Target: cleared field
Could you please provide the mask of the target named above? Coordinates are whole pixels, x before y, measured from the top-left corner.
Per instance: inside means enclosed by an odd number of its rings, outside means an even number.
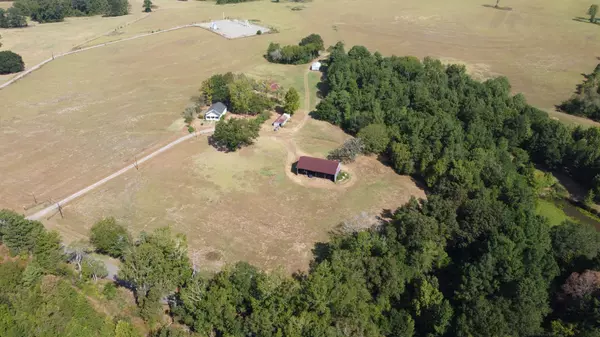
[[[349,46],[360,44],[384,54],[431,56],[465,64],[471,73],[480,78],[507,75],[516,92],[523,92],[531,103],[567,122],[594,124],[582,119],[552,112],[553,106],[568,97],[582,76],[596,65],[600,45],[599,26],[572,21],[589,7],[588,1],[528,0],[502,5],[514,7],[510,12],[484,7],[482,1],[466,0],[460,2],[407,0],[400,3],[389,0],[372,1],[317,0],[303,4],[303,10],[291,11],[296,4],[263,1],[217,7],[213,2],[157,0],[158,10],[147,16],[141,12],[141,1],[132,3],[132,15],[115,18],[69,18],[63,23],[37,25],[25,29],[1,30],[3,49],[11,49],[23,55],[28,66],[49,57],[53,51],[65,52],[79,45],[92,45],[225,16],[256,21],[260,24],[277,28],[279,33],[229,41],[197,27],[145,37],[60,58],[0,92],[0,191],[0,206],[21,210],[33,202],[32,192],[41,201],[60,199],[131,163],[135,156],[156,148],[184,132],[178,116],[207,76],[232,70],[272,79],[286,87],[293,86],[304,93],[302,74],[307,66],[269,65],[262,57],[270,41],[293,45],[309,33],[320,33],[328,45],[342,40]],[[281,175],[289,146],[264,139],[256,147],[224,158],[201,142],[186,144],[152,162],[139,173],[129,173],[67,207],[68,218],[50,224],[70,237],[85,235],[92,222],[103,215],[115,215],[137,231],[170,223],[189,235],[195,249],[205,253],[212,266],[241,257],[261,265],[277,265],[288,261],[291,269],[304,265],[314,241],[324,238],[326,231],[350,214],[350,210],[396,208],[414,192],[414,185],[369,158],[348,169],[354,177],[346,190],[326,189],[314,193]],[[310,120],[294,137],[301,152],[323,155],[347,137],[329,125]],[[317,82],[312,73],[308,79],[311,89]],[[295,115],[291,127],[300,121]]]
[[[192,252],[206,269],[217,269],[224,263],[245,260],[265,268],[283,266],[290,271],[305,269],[312,256],[311,250],[315,242],[327,239],[327,233],[341,221],[356,216],[362,211],[378,214],[384,209],[394,209],[413,195],[422,198],[423,192],[415,186],[409,177],[398,175],[372,158],[362,158],[348,168],[353,172],[353,184],[347,186],[324,182],[332,188],[318,189],[302,187],[286,177],[286,148],[269,128],[265,128],[261,137],[255,145],[235,153],[221,153],[208,146],[205,137],[183,144],[146,165],[111,182],[66,207],[64,220],[55,215],[48,223],[49,227],[59,230],[69,240],[87,235],[91,225],[102,216],[114,216],[134,232],[170,225],[177,231],[187,234]],[[329,132],[335,134],[342,132],[329,125]]]
[[[471,73],[480,78],[502,75],[509,77],[515,92],[524,92],[529,101],[567,123],[594,125],[587,120],[554,112],[554,106],[571,95],[582,74],[590,71],[597,64],[600,54],[589,51],[600,50],[600,27],[571,20],[577,16],[583,16],[590,4],[584,0],[564,1],[529,0],[504,4],[511,7],[513,11],[503,11],[483,6],[485,1],[467,0],[456,3],[439,0],[428,1],[408,0],[401,3],[385,0],[376,2],[332,0],[304,3],[301,11],[292,11],[293,4],[264,1],[217,7],[210,2],[159,2],[160,10],[146,19],[120,30],[121,35],[107,36],[91,43],[98,43],[183,24],[218,18],[224,14],[233,18],[254,19],[277,28],[281,33],[268,36],[269,40],[285,43],[297,43],[299,38],[313,32],[321,34],[328,45],[342,40],[349,46],[357,44],[364,45],[385,55],[393,54],[437,57],[447,61],[465,64]]]
[[[105,47],[58,59],[22,80],[0,91],[0,101],[4,102],[0,121],[0,184],[0,205],[19,210],[33,202],[32,193],[40,200],[59,199],[119,169],[132,161],[137,154],[157,147],[180,134],[182,125],[174,123],[192,96],[196,95],[202,80],[215,73],[230,71],[241,71],[254,64],[265,62],[260,55],[262,45],[246,39],[228,41],[203,29],[197,28],[176,31]],[[230,47],[248,51],[247,55],[229,53]]]
[[[118,17],[104,17],[98,16],[90,17],[66,18],[64,22],[41,24],[28,20],[29,27],[14,29],[0,29],[0,34],[2,38],[2,50],[11,50],[19,54],[24,58],[26,69],[49,58],[56,54],[67,52],[81,44],[100,35],[105,35],[119,27],[125,27],[127,24],[148,16],[140,11],[132,11],[132,14]],[[15,75],[0,75],[0,83],[6,82]],[[141,7],[141,2],[131,1],[132,7]],[[0,8],[6,8],[5,3],[0,1]]]

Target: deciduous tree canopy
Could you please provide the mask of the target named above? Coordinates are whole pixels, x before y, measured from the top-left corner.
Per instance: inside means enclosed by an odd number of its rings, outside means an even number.
[[[276,43],[271,43],[268,48],[266,55],[266,57],[270,62],[288,64],[302,64],[310,62],[313,59],[318,56],[320,51],[324,50],[324,43],[321,37],[316,34],[311,34],[300,41],[299,45],[287,45],[283,47]]]

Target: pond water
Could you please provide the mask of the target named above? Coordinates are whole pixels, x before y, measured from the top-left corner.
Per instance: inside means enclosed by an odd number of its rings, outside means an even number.
[[[584,213],[577,207],[565,199],[557,199],[552,201],[564,211],[566,215],[581,223],[586,224],[593,226],[598,230],[600,230],[600,222]]]

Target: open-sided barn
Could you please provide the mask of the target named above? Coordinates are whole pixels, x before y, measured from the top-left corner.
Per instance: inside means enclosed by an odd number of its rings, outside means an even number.
[[[341,169],[341,162],[311,157],[305,156],[301,156],[298,161],[296,165],[296,174],[305,174],[308,176],[322,177],[321,178],[329,179],[335,182],[339,173]]]

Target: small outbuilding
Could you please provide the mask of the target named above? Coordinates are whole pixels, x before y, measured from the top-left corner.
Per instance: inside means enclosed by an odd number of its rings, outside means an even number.
[[[218,102],[210,106],[210,108],[206,111],[204,115],[204,119],[210,121],[217,121],[221,119],[227,112],[227,108],[224,103]]]
[[[340,162],[336,161],[312,157],[305,156],[301,156],[296,164],[296,174],[304,174],[310,177],[314,176],[329,179],[335,182],[339,173],[341,170],[341,166]]]
[[[317,61],[313,63],[312,64],[310,69],[313,71],[320,71],[321,66],[322,66],[321,62]]]
[[[276,130],[280,127],[284,126],[291,117],[289,114],[285,113],[284,113],[275,120],[272,125],[274,126],[275,130]]]

